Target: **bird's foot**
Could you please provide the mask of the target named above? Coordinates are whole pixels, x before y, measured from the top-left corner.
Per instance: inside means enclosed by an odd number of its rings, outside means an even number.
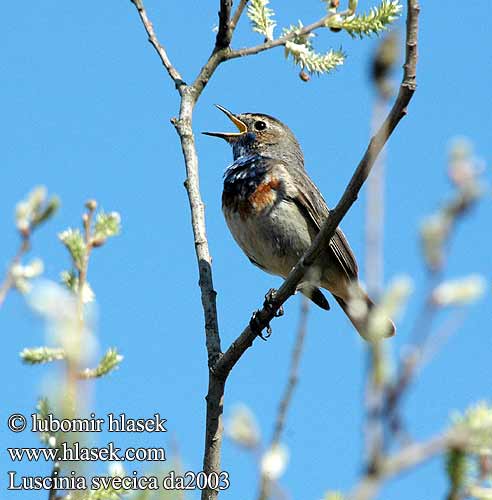
[[[263,335],[262,331],[261,324],[259,317],[260,310],[254,311],[249,323],[251,330],[260,338],[265,341],[271,336],[272,330],[269,322],[266,326],[266,335]]]
[[[282,305],[279,305],[281,306],[277,308],[276,303],[276,296],[277,290],[273,288],[271,288],[267,293],[265,296],[265,300],[263,305],[265,309],[270,310],[270,311],[276,309],[276,311],[274,315],[276,317],[280,317],[284,315],[284,310]]]
[[[272,334],[272,329],[269,322],[265,325],[266,333],[267,334],[263,335],[262,330],[262,323],[259,317],[260,311],[258,310],[253,313],[249,325],[253,332],[263,340],[267,340]],[[274,313],[274,317],[279,317],[284,314],[284,310],[282,305],[278,307],[276,303],[276,289],[272,288],[267,293],[263,304],[263,308],[270,312],[276,311]]]

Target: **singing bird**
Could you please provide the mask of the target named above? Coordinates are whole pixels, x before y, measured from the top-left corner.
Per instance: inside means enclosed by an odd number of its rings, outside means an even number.
[[[225,108],[216,106],[236,125],[238,132],[203,132],[207,135],[223,138],[232,146],[234,163],[225,169],[222,199],[222,207],[227,225],[237,243],[252,263],[267,272],[285,278],[311,244],[330,212],[320,192],[305,170],[303,153],[297,140],[289,128],[277,119],[265,114],[255,113],[234,114]],[[338,227],[335,233],[299,286],[299,290],[321,308],[328,310],[329,304],[319,287],[331,292],[361,336],[367,338],[368,315],[374,304],[359,282],[356,259],[343,232]],[[388,337],[395,334],[395,326],[389,318],[383,322],[383,335]]]

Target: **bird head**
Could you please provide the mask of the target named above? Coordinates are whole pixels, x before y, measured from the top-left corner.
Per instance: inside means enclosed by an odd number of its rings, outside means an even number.
[[[303,156],[299,145],[294,135],[289,128],[276,118],[265,114],[255,113],[250,113],[234,114],[220,105],[216,105],[218,109],[224,113],[236,126],[238,132],[203,132],[207,135],[221,138],[225,140],[232,146],[234,159],[247,155],[258,154],[285,161],[289,163],[293,161],[297,164],[303,165]]]

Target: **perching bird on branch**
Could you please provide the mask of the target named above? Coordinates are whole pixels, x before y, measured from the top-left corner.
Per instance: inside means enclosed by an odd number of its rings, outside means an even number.
[[[270,273],[285,278],[311,244],[330,212],[321,194],[305,170],[303,154],[295,137],[288,127],[278,120],[265,114],[247,113],[236,115],[221,106],[217,106],[239,128],[236,133],[208,132],[204,134],[224,138],[233,148],[234,163],[225,170],[222,206],[227,224],[235,240],[253,264]],[[360,285],[356,260],[347,240],[342,231],[338,227],[330,242],[299,286],[299,290],[321,308],[328,310],[329,305],[319,286],[331,292],[361,336],[367,337],[368,315],[374,304]],[[384,322],[382,335],[387,336],[395,335],[395,326],[389,318]]]

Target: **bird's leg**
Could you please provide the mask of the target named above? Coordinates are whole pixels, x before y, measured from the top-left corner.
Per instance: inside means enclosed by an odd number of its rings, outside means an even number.
[[[265,296],[265,300],[263,305],[265,309],[271,310],[276,309],[277,309],[274,315],[276,317],[280,317],[284,315],[284,310],[282,304],[281,306],[277,308],[275,303],[276,301],[276,294],[277,290],[273,288],[271,288],[267,293]]]
[[[259,316],[260,310],[254,311],[250,320],[249,325],[252,331],[260,338],[265,341],[269,338],[272,332],[269,322],[266,326],[266,331],[267,331],[266,335],[263,335],[262,332]]]
[[[275,302],[276,300],[276,289],[272,288],[266,293],[263,305],[264,309],[268,311],[274,311],[275,309],[274,317],[279,317],[283,315],[284,311],[283,306],[277,307]],[[262,334],[261,324],[259,316],[260,311],[258,310],[253,313],[249,325],[253,332],[263,340],[267,340],[270,336],[272,332],[272,329],[269,323],[266,326],[266,335]]]

